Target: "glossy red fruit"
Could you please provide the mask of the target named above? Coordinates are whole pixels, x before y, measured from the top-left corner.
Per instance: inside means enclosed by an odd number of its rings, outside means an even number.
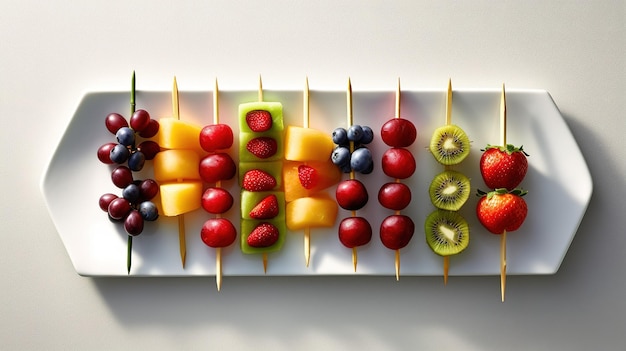
[[[410,188],[406,185],[402,183],[396,182],[390,182],[383,185],[380,189],[378,193],[378,200],[380,204],[384,207],[395,211],[399,211],[404,209],[410,204],[412,197]]]
[[[383,155],[381,165],[384,173],[391,178],[401,179],[405,179],[411,176],[415,172],[416,166],[415,160],[411,152],[407,149],[394,147],[387,150]]]
[[[336,190],[336,199],[338,204],[344,209],[354,211],[361,209],[366,205],[369,199],[368,193],[363,183],[356,179],[348,179],[350,180],[345,180],[339,183]]]
[[[370,224],[364,217],[347,217],[342,220],[339,226],[338,236],[341,243],[348,248],[352,248],[365,245],[370,242],[372,235],[372,229]]]
[[[236,166],[232,158],[227,153],[217,153],[208,155],[201,159],[199,166],[199,173],[202,180],[208,183],[213,183],[224,180],[228,180],[234,177],[236,173]]]
[[[251,153],[257,157],[261,159],[265,159],[274,156],[276,153],[278,148],[277,143],[275,139],[270,137],[258,137],[249,141],[246,145],[246,149]]]
[[[253,169],[245,173],[243,177],[242,186],[244,190],[253,191],[268,191],[273,189],[276,187],[277,183],[276,179],[270,174],[262,170],[257,169]]]
[[[154,119],[150,119],[149,123],[148,124],[144,129],[139,132],[139,135],[144,138],[151,138],[155,136],[158,132],[160,127],[160,125],[158,121]]]
[[[279,231],[277,227],[272,224],[267,222],[263,222],[256,227],[250,234],[247,239],[247,244],[252,247],[260,248],[267,247],[271,246],[278,241],[279,235]]]
[[[232,129],[226,124],[212,124],[204,127],[201,131],[199,137],[199,141],[202,149],[208,152],[214,152],[218,150],[222,150],[230,148],[232,146],[234,138]]]
[[[386,122],[381,128],[381,138],[388,146],[395,147],[408,147],[417,139],[417,130],[413,123],[406,119],[400,118],[393,118]]]
[[[273,123],[271,114],[267,111],[263,110],[254,110],[246,113],[246,121],[250,129],[254,132],[263,132],[267,131],[271,128]]]
[[[319,181],[319,177],[317,171],[313,167],[306,165],[299,165],[298,168],[298,174],[299,180],[302,186],[306,189],[311,189],[317,185]]]
[[[113,148],[118,144],[115,143],[106,143],[101,146],[97,151],[97,156],[100,161],[105,164],[111,164],[115,163],[110,159],[110,153]]]
[[[119,166],[112,171],[111,176],[112,181],[115,186],[122,189],[131,184],[133,181],[132,171],[128,167],[124,166]]]
[[[149,124],[151,120],[149,113],[145,110],[141,109],[137,109],[132,115],[130,119],[130,127],[136,132],[140,132],[144,130]]]
[[[131,210],[131,206],[128,200],[121,197],[112,200],[109,204],[107,210],[110,217],[117,220],[124,218],[128,215]]]
[[[279,208],[277,196],[273,194],[271,194],[264,198],[250,211],[249,216],[254,219],[270,219],[276,217],[279,213]]]
[[[478,202],[476,210],[478,220],[487,230],[494,234],[502,234],[505,230],[509,232],[517,230],[523,224],[528,212],[526,201],[522,198],[526,193],[526,191],[516,189],[510,192],[503,188],[495,190],[483,195]]]
[[[109,206],[112,201],[118,198],[118,196],[114,194],[110,193],[107,193],[102,195],[99,199],[99,206],[102,211],[107,212]]]
[[[234,200],[231,194],[226,190],[222,188],[212,187],[208,187],[204,192],[201,199],[201,205],[205,211],[214,214],[221,214],[226,212],[232,207]]]
[[[233,224],[227,218],[214,218],[206,221],[201,228],[201,240],[208,246],[214,248],[221,248],[229,246],[235,241],[237,233]]]
[[[138,145],[137,150],[142,152],[144,155],[146,160],[152,160],[160,150],[160,147],[157,142],[151,140],[147,140],[142,142]]]
[[[480,168],[481,174],[485,183],[490,189],[505,188],[509,190],[515,189],[521,182],[527,173],[528,167],[527,155],[521,147],[518,148],[508,143],[506,147],[488,145],[485,150],[480,159]]]
[[[144,201],[148,201],[152,199],[156,196],[159,191],[159,186],[157,182],[155,180],[151,179],[146,179],[141,181],[139,185],[140,189],[140,198]]]
[[[128,214],[124,221],[124,227],[126,231],[129,235],[135,236],[141,234],[143,230],[144,226],[144,220],[138,210],[132,209]]]
[[[402,215],[390,215],[383,220],[380,227],[380,239],[384,246],[392,250],[398,250],[408,245],[414,233],[415,226],[413,221],[408,216]]]
[[[105,125],[108,131],[115,135],[120,128],[129,126],[128,123],[125,118],[121,115],[117,113],[111,113],[105,117]]]

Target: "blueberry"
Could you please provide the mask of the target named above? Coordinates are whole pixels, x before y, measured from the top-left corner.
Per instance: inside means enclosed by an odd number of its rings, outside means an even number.
[[[135,136],[134,132],[131,128],[127,127],[121,127],[116,133],[116,137],[118,142],[123,145],[126,146],[130,146],[134,144],[135,142]]]
[[[127,147],[121,144],[116,144],[111,150],[109,156],[111,160],[112,161],[118,164],[120,164],[125,163],[129,156],[129,151]]]
[[[360,143],[364,144],[368,144],[372,142],[374,137],[374,134],[372,129],[368,126],[362,126],[363,134],[363,135],[361,138]]]
[[[353,151],[351,156],[350,161],[351,168],[356,172],[360,173],[369,169],[370,166],[373,162],[371,151],[367,147],[363,147]]]
[[[363,128],[359,125],[353,125],[348,129],[347,134],[347,136],[349,141],[358,142],[360,142],[362,137],[363,137]]]
[[[341,167],[342,166],[351,164],[350,163],[350,151],[347,147],[343,146],[337,146],[333,151],[331,155],[331,159],[334,164]]]
[[[131,204],[137,202],[137,200],[139,200],[141,192],[139,186],[133,183],[130,184],[123,189],[122,194],[123,198],[130,202]]]
[[[135,151],[135,152],[131,154],[128,160],[128,167],[133,171],[139,171],[143,168],[145,161],[145,156],[142,152],[138,151]]]
[[[141,216],[144,220],[149,221],[153,221],[157,219],[158,217],[158,210],[155,204],[151,201],[145,201],[140,204],[138,209]]]
[[[340,145],[347,145],[349,142],[346,129],[340,127],[335,129],[332,134],[332,139],[335,144]]]

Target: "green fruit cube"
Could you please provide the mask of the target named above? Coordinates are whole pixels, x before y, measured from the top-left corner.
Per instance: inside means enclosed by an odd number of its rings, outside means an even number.
[[[249,220],[241,219],[241,240],[240,244],[242,253],[247,254],[253,254],[266,253],[278,251],[283,247],[287,232],[284,216],[283,217],[270,220]],[[272,245],[268,247],[251,247],[248,243],[248,237],[256,227],[265,222],[272,224],[277,228],[279,233],[278,240]]]
[[[257,132],[251,128],[246,119],[249,112],[256,111],[266,111],[270,113],[271,117],[271,128],[267,131],[282,132],[283,130],[283,105],[279,102],[266,102],[263,101],[259,102],[254,102],[244,103],[239,105],[239,130],[243,133],[250,133]]]
[[[284,139],[282,131],[267,131],[269,132],[257,133],[239,133],[239,160],[242,162],[261,162],[282,160],[284,155]],[[258,154],[265,151],[263,143],[258,141],[268,137],[274,139],[276,146],[275,153],[271,156],[264,158],[258,157]],[[247,149],[250,142],[252,150]]]
[[[275,195],[277,200],[278,206],[278,213],[275,217],[271,218],[267,218],[264,220],[280,218],[285,218],[285,197],[283,192],[252,192],[243,190],[241,193],[241,218],[248,220],[255,220],[250,215],[251,211],[261,202],[270,195]],[[258,209],[256,210],[267,211],[267,209]]]
[[[268,173],[275,178],[276,182],[276,186],[272,190],[277,190],[282,188],[282,162],[278,161],[274,161],[270,162],[239,162],[239,184],[243,189],[243,183],[244,177],[247,172],[252,170],[257,169],[264,171]]]

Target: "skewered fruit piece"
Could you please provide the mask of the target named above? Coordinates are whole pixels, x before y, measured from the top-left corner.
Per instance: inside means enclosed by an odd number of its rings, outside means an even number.
[[[435,159],[440,163],[444,165],[454,165],[463,161],[470,154],[470,140],[464,131],[459,127],[455,125],[445,125],[436,129],[433,134],[430,143],[429,148]]]
[[[285,139],[285,159],[293,161],[327,161],[334,147],[332,138],[324,132],[310,128],[306,128],[291,126],[286,128]]]
[[[286,225],[291,230],[298,230],[310,227],[330,227],[334,226],[337,217],[338,207],[335,200],[325,194],[322,194],[310,197],[303,197],[287,203],[286,208]]]

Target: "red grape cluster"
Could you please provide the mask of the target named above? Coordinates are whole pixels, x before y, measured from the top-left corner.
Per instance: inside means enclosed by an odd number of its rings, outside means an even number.
[[[126,232],[133,236],[139,235],[143,230],[145,221],[155,221],[158,217],[158,210],[155,203],[151,201],[157,194],[160,186],[153,179],[135,180],[133,176],[133,171],[140,171],[143,167],[146,160],[152,160],[160,149],[159,145],[151,140],[145,140],[137,144],[138,137],[150,138],[156,135],[159,129],[159,123],[151,118],[148,112],[140,109],[134,112],[130,119],[130,125],[122,115],[115,113],[110,113],[105,119],[105,125],[108,131],[116,136],[117,143],[105,143],[97,149],[97,157],[103,164],[119,164],[111,173],[111,179],[114,185],[122,190],[121,196],[110,193],[103,194],[99,200],[99,207],[108,214],[111,220],[123,222]]]
[[[232,179],[236,173],[236,165],[228,153],[218,151],[228,149],[232,146],[234,138],[232,130],[227,124],[214,124],[203,127],[199,137],[201,147],[210,154],[206,156],[200,161],[199,170],[202,180],[208,183],[218,183],[222,181]],[[217,216],[206,221],[201,230],[201,239],[207,246],[215,248],[227,247],[233,243],[236,238],[236,230],[233,224],[226,218],[222,218],[221,214],[225,213],[232,207],[234,200],[229,192],[216,184],[207,188],[202,195],[201,204],[206,211]]]
[[[414,224],[410,217],[400,214],[400,211],[407,207],[411,200],[411,192],[409,187],[399,181],[410,177],[416,169],[416,161],[411,153],[407,148],[416,140],[417,132],[413,123],[406,119],[400,118],[393,118],[381,126],[381,137],[384,143],[391,147],[383,154],[381,165],[384,173],[396,181],[388,182],[381,187],[378,194],[379,203],[384,207],[396,212],[385,218],[380,227],[380,236],[382,244],[392,250],[398,250],[406,246],[412,238],[414,231]]]

